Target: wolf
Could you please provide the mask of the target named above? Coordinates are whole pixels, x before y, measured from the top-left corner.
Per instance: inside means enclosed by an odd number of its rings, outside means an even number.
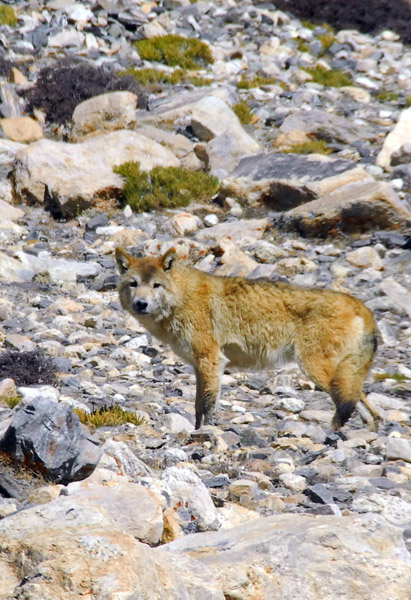
[[[120,275],[119,294],[122,307],[128,311],[154,336],[171,347],[176,354],[193,366],[196,378],[195,428],[214,423],[223,372],[226,367],[253,370],[272,368],[291,361],[296,362],[318,387],[330,395],[336,408],[332,423],[335,430],[343,426],[351,416],[358,402],[362,401],[377,419],[376,409],[367,402],[363,387],[377,348],[377,331],[373,315],[363,302],[348,294],[326,289],[305,288],[285,283],[213,275],[185,265],[176,255],[174,247],[159,257],[135,258],[119,247],[115,252]]]

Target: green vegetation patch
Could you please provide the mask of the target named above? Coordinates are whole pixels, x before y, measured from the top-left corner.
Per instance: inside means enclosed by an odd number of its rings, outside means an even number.
[[[348,74],[343,72],[338,69],[327,70],[319,66],[314,67],[308,67],[303,69],[312,76],[312,81],[316,83],[320,84],[324,86],[337,87],[349,86],[353,84],[352,78]]]
[[[255,76],[252,78],[247,78],[244,74],[241,79],[237,84],[238,89],[249,89],[259,87],[266,85],[270,85],[277,84],[282,87],[285,85],[281,82],[278,82],[276,78],[271,77]]]
[[[0,5],[0,26],[3,25],[7,25],[11,27],[15,27],[17,25],[18,21],[16,14],[13,8],[9,6],[5,5]]]
[[[405,381],[408,381],[410,378],[405,375],[398,373],[390,374],[392,373],[379,373],[374,375],[374,380],[377,382],[386,381],[384,380],[391,379],[401,383]]]
[[[157,36],[153,38],[135,41],[135,44],[141,59],[151,61],[159,62],[171,66],[179,66],[184,69],[195,69],[202,68],[213,62],[211,51],[207,44],[195,38],[188,38],[178,35],[168,34],[164,36]]]
[[[231,107],[237,116],[242,124],[245,125],[250,124],[252,117],[252,111],[250,105],[245,101],[240,101]]]
[[[11,396],[7,396],[3,399],[5,403],[10,409],[14,409],[20,402],[22,398],[21,396],[17,395],[9,395]]]
[[[398,101],[399,99],[399,95],[397,92],[391,91],[385,90],[387,91],[380,92],[376,97],[377,100],[382,102],[393,101]]]
[[[333,44],[335,40],[335,37],[333,32],[329,32],[318,36],[318,40],[321,42],[322,46],[322,54],[325,54]]]
[[[182,83],[185,84],[191,84],[198,87],[211,85],[213,79],[191,75],[184,69],[176,68],[172,73],[153,68],[145,68],[137,69],[133,67],[119,74],[122,75],[128,75],[134,77],[136,81],[143,85],[162,84],[170,84],[174,85]]]
[[[127,162],[114,168],[114,171],[126,178],[124,190],[127,202],[134,211],[149,211],[161,208],[173,208],[186,206],[193,201],[204,202],[209,200],[219,191],[219,182],[217,178],[200,171],[192,171],[179,167],[156,167],[149,172],[142,171],[138,162]]]
[[[327,155],[332,154],[332,149],[328,147],[328,146],[325,140],[309,140],[294,145],[281,151],[285,153],[303,154],[305,155],[314,153]]]
[[[87,426],[96,428],[108,426],[116,426],[129,423],[139,426],[145,423],[145,420],[132,411],[125,411],[118,405],[107,407],[105,406],[95,411],[88,413],[80,409],[74,409],[74,411],[79,417],[81,422]]]

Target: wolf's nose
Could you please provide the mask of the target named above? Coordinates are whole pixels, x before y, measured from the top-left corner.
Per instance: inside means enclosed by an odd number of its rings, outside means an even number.
[[[140,300],[138,300],[134,302],[133,305],[134,310],[138,313],[145,313],[148,306],[148,302]]]

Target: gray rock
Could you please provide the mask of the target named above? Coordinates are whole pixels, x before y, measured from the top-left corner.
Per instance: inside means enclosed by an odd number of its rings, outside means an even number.
[[[360,167],[349,161],[317,155],[308,156],[292,154],[270,153],[243,158],[236,167],[222,183],[222,193],[228,195],[235,195],[241,197],[249,203],[264,202],[274,210],[281,211],[290,209],[330,193],[347,184],[370,179],[369,175]]]
[[[283,133],[288,134],[292,131],[301,131],[307,134],[313,135],[317,138],[326,140],[328,142],[340,142],[346,144],[357,142],[359,138],[363,140],[373,136],[364,126],[360,126],[347,119],[329,113],[321,110],[313,109],[315,110],[297,110],[285,119],[279,129]]]
[[[66,482],[85,478],[93,471],[101,455],[101,449],[98,443],[81,425],[78,416],[74,414],[71,408],[65,404],[39,396],[32,400],[23,401],[17,406],[13,419],[4,433],[0,441],[0,447],[16,460],[40,470],[55,482]]]
[[[340,230],[346,232],[366,231],[378,229],[395,228],[405,225],[411,220],[411,213],[401,202],[391,187],[387,183],[368,180],[357,182],[344,186],[330,194],[308,202],[289,211],[280,218],[280,224],[287,228],[296,230],[304,235],[327,235],[333,230]]]

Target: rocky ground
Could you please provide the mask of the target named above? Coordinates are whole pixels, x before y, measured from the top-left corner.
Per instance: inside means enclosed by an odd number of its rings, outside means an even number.
[[[0,344],[0,465],[0,599],[16,598],[179,599],[408,599],[410,590],[411,454],[411,241],[411,50],[393,30],[366,34],[353,30],[336,31],[327,51],[323,44],[326,26],[312,27],[269,3],[230,2],[71,2],[17,2],[18,25],[0,27],[2,62],[0,165]],[[332,402],[293,365],[265,373],[225,372],[217,426],[193,431],[195,383],[193,371],[120,308],[113,251],[116,245],[155,255],[175,245],[181,258],[210,273],[286,279],[301,285],[328,287],[353,293],[374,311],[380,334],[379,350],[365,388],[380,415],[377,431],[372,430],[370,415],[362,407],[338,435],[331,431]],[[117,71],[133,66],[172,69],[141,62],[133,41],[169,33],[199,38],[209,44],[215,61],[200,71],[211,85],[170,84],[112,92],[80,103],[67,123],[37,108],[28,114],[26,102],[42,70],[68,56]],[[221,192],[213,203],[150,213],[135,213],[124,204],[123,181],[112,166],[137,159],[146,171],[156,165],[209,169],[221,181]],[[81,427],[71,408],[88,412],[117,405],[136,414],[142,423],[100,427],[90,432]],[[305,69],[319,64],[324,69],[342,69],[352,80],[341,87],[317,84]],[[331,155],[287,153],[295,144],[325,140]],[[231,107],[244,99],[252,109],[251,123],[242,127]],[[27,363],[5,361],[11,352],[30,353]],[[257,76],[272,78],[245,89],[236,85]],[[41,350],[53,359],[52,365],[38,362]],[[13,410],[6,399],[18,396],[23,400]]]

